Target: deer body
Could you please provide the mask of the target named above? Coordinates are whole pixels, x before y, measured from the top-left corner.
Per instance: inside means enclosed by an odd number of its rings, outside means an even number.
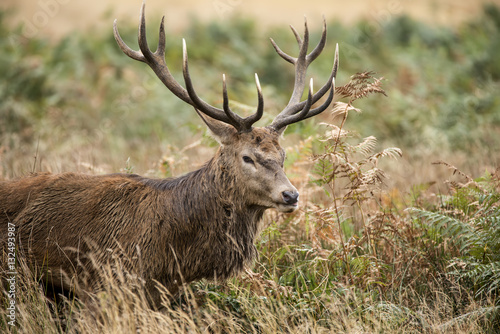
[[[16,225],[20,245],[31,260],[40,267],[56,269],[50,277],[51,284],[66,290],[70,284],[61,274],[68,276],[77,275],[87,285],[99,284],[96,271],[111,258],[110,250],[117,250],[127,256],[123,263],[126,269],[142,276],[155,303],[160,301],[154,281],[162,283],[173,294],[181,283],[207,278],[225,279],[239,272],[254,259],[257,253],[254,244],[258,229],[258,223],[266,208],[265,204],[258,204],[246,188],[240,186],[245,175],[230,165],[236,152],[233,147],[229,149],[220,148],[214,157],[200,169],[177,178],[167,179],[149,179],[137,175],[119,174],[96,176],[72,173],[58,174],[43,173],[13,181],[0,182],[0,198],[5,199],[0,205],[0,224],[2,235],[6,235],[8,221]],[[258,146],[267,150],[274,149],[276,154],[283,156],[276,137],[273,141],[265,140]],[[243,136],[259,137],[252,133]],[[86,257],[90,252],[92,259]],[[238,144],[238,151],[243,148]]]
[[[75,273],[81,279],[87,277],[90,285],[94,284],[99,264],[105,264],[110,258],[109,250],[120,248],[128,258],[124,261],[125,269],[141,274],[146,281],[146,286],[153,288],[156,279],[174,293],[181,282],[215,277],[224,279],[238,272],[256,256],[256,250],[253,243],[257,234],[257,225],[265,208],[246,204],[234,205],[243,194],[239,190],[234,175],[226,175],[220,168],[220,161],[211,160],[207,165],[196,171],[176,179],[155,180],[133,175],[122,174],[98,176],[68,173],[58,175],[40,174],[16,181],[0,183],[0,196],[7,199],[0,207],[0,211],[8,214],[1,216],[2,235],[6,235],[7,221],[13,222],[18,228],[19,243],[27,254],[41,267],[58,268],[50,280],[53,285],[66,289],[58,272],[63,272],[70,277]],[[26,203],[18,212],[7,212],[12,203]],[[90,251],[97,267],[85,256]],[[154,289],[150,289],[153,299],[159,301]],[[73,260],[78,252],[80,256],[78,261]]]
[[[307,55],[308,41],[307,24],[303,40],[292,27],[300,48],[298,59],[287,55],[272,41],[277,52],[282,58],[295,65],[295,86],[290,102],[268,127],[253,128],[252,124],[259,120],[263,112],[263,101],[259,83],[256,76],[259,101],[256,113],[243,119],[229,109],[225,79],[223,85],[223,110],[210,106],[196,95],[189,74],[185,44],[183,70],[186,89],[176,82],[169,72],[164,60],[165,40],[162,20],[158,49],[154,54],[150,51],[145,38],[145,20],[143,3],[139,33],[140,52],[130,49],[122,40],[115,25],[115,37],[122,51],[131,58],[147,63],[171,92],[192,106],[221,145],[214,157],[198,170],[177,178],[163,179],[149,179],[137,175],[117,174],[94,176],[71,173],[59,174],[41,173],[17,180],[0,182],[0,251],[5,248],[8,223],[15,224],[19,250],[46,278],[54,287],[68,290],[76,279],[91,291],[99,290],[99,272],[102,265],[119,261],[123,269],[144,279],[148,294],[153,304],[159,305],[161,297],[155,282],[161,283],[173,294],[181,284],[204,278],[227,278],[238,273],[257,256],[254,243],[259,231],[259,222],[266,208],[275,208],[282,212],[291,212],[297,209],[298,193],[286,176],[283,169],[285,154],[279,143],[279,138],[288,125],[318,114],[329,106],[333,98],[335,77],[338,64],[338,49],[329,81],[314,95],[311,83],[307,100],[300,102],[305,84],[306,67],[322,52],[326,39],[326,23],[320,43]],[[329,96],[321,106],[313,109],[312,105],[329,92]]]

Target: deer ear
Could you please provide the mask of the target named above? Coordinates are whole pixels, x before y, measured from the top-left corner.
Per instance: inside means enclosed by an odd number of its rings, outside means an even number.
[[[234,141],[234,137],[237,133],[237,131],[234,127],[223,122],[215,119],[202,113],[195,109],[198,114],[207,126],[213,135],[213,136],[221,145],[228,144]]]

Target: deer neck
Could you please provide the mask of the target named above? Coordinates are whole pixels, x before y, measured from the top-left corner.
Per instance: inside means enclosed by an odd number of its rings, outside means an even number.
[[[232,226],[244,230],[254,236],[257,232],[259,222],[266,208],[243,202],[247,197],[241,182],[232,170],[229,159],[224,156],[224,152],[219,149],[213,158],[199,169],[177,178],[162,180],[159,188],[170,193],[180,205],[181,215],[192,221],[209,218],[217,223],[227,224],[228,228]]]
[[[254,243],[259,231],[259,223],[266,208],[244,203],[246,197],[236,176],[231,173],[219,151],[216,155],[201,168],[175,180],[176,186],[172,194],[180,200],[183,204],[178,216],[183,217],[187,226],[195,224],[203,227],[203,233],[210,239],[210,235],[218,237],[208,243],[219,249],[225,249],[228,254],[220,256],[231,258],[240,258],[235,268],[236,271],[241,270],[240,266],[253,260],[257,254]],[[232,252],[236,254],[228,255]]]
[[[253,222],[258,223],[262,216],[266,208],[244,202],[248,197],[245,192],[244,182],[235,174],[231,165],[234,161],[227,161],[223,151],[219,149],[214,157],[210,160],[201,168],[196,176],[200,178],[203,185],[204,185],[202,193],[204,198],[209,199],[206,204],[210,205],[214,204],[224,210],[224,215],[231,216],[236,220],[241,221]]]

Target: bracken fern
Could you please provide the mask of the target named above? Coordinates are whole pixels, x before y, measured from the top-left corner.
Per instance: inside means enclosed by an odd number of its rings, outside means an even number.
[[[437,212],[414,208],[409,209],[415,216],[424,229],[435,236],[435,241],[439,243],[452,243],[457,247],[458,251],[457,255],[449,259],[450,274],[455,276],[469,284],[473,288],[476,298],[488,297],[496,299],[496,304],[500,305],[499,293],[500,286],[500,197],[499,169],[492,175],[488,174],[480,180],[474,180],[470,177],[453,166],[445,164],[457,174],[465,177],[466,183],[449,182],[454,194],[447,199],[442,207]]]
[[[349,99],[347,103],[337,101],[332,111],[333,118],[341,117],[341,121],[339,126],[333,124],[323,123],[328,128],[322,140],[324,144],[323,153],[312,156],[315,163],[313,171],[315,184],[323,187],[332,200],[328,207],[321,209],[316,208],[309,213],[311,217],[316,223],[318,232],[329,230],[337,230],[342,251],[336,255],[342,255],[341,267],[345,270],[347,279],[352,282],[361,280],[367,283],[378,281],[381,269],[372,245],[364,211],[364,202],[373,199],[373,193],[379,190],[385,176],[383,171],[377,167],[378,159],[385,157],[399,157],[403,154],[399,148],[387,148],[379,152],[374,153],[376,146],[376,138],[372,136],[366,137],[360,142],[351,145],[350,138],[355,137],[353,133],[344,129],[345,122],[350,111],[360,111],[351,104],[356,100],[374,93],[386,95],[381,86],[381,79],[375,78],[372,72],[362,72],[352,76],[350,82],[343,86],[336,88],[336,93],[345,98]],[[344,230],[345,226],[356,219],[363,227],[363,234],[368,240],[368,253],[353,256],[360,246],[354,239],[348,237]],[[356,217],[355,211],[359,212]]]

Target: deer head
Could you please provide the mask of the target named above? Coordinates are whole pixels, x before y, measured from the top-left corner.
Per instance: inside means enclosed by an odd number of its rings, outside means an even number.
[[[165,86],[180,99],[192,106],[208,127],[221,146],[216,155],[231,175],[244,187],[245,201],[247,205],[254,205],[266,208],[275,208],[283,212],[292,212],[297,208],[299,195],[296,188],[290,183],[283,170],[285,154],[279,143],[280,136],[289,125],[319,114],[328,108],[333,99],[335,88],[335,79],[338,67],[338,44],[336,48],[334,64],[329,79],[317,92],[313,94],[313,83],[310,79],[307,100],[300,101],[306,85],[306,72],[308,67],[321,53],[326,43],[326,22],[324,21],[321,39],[314,49],[308,54],[309,34],[306,20],[304,27],[305,31],[302,38],[292,26],[291,28],[299,47],[299,53],[296,58],[284,53],[271,38],[271,42],[279,56],[295,66],[295,79],[293,92],[287,105],[268,126],[254,128],[253,124],[263,116],[264,102],[257,73],[255,77],[258,96],[258,104],[256,112],[247,117],[242,117],[233,112],[229,106],[225,75],[223,75],[222,86],[223,104],[221,109],[208,104],[197,95],[190,77],[186,44],[183,39],[183,73],[185,88],[174,79],[165,63],[165,41],[164,18],[162,19],[159,31],[159,40],[156,52],[151,52],[146,39],[145,0],[141,8],[138,36],[139,51],[133,50],[125,44],[119,34],[116,19],[114,23],[114,36],[121,50],[131,58],[148,64]],[[320,106],[313,108],[314,104],[328,94],[327,98]]]

